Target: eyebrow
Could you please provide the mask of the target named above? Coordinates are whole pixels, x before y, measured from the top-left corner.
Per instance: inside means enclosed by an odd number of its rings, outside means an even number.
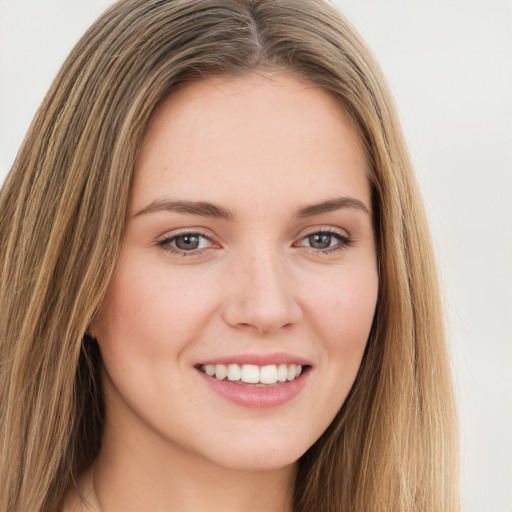
[[[199,201],[200,202],[190,201],[174,201],[162,199],[158,199],[153,201],[136,213],[135,216],[143,215],[159,211],[167,211],[200,216],[226,219],[231,221],[234,217],[233,212],[222,207],[211,203]]]
[[[153,201],[136,213],[135,217],[160,211],[167,211],[200,216],[233,220],[235,216],[233,211],[212,203],[200,201],[175,201],[163,199],[158,199]],[[362,211],[368,214],[369,210],[363,202],[357,199],[348,197],[340,197],[311,205],[298,209],[295,213],[296,218],[305,218],[330,212],[345,208],[354,208]]]
[[[299,209],[296,213],[297,218],[304,218],[331,212],[334,211],[345,208],[354,208],[362,211],[365,213],[370,214],[369,210],[363,202],[357,199],[348,197],[340,197],[334,199],[328,200]]]

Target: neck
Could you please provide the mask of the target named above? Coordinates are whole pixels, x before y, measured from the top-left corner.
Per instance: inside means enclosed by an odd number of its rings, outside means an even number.
[[[187,469],[187,465],[167,467],[165,472],[149,464],[142,468],[139,464],[129,465],[125,464],[121,467],[116,464],[105,464],[100,458],[91,474],[92,486],[95,500],[99,506],[99,512],[133,512],[143,510],[174,512],[194,512],[200,510],[209,510],[209,512],[226,512],[243,510],[249,512],[292,512],[293,485],[291,485],[294,468],[262,472],[246,471],[238,471],[204,465],[195,465]]]

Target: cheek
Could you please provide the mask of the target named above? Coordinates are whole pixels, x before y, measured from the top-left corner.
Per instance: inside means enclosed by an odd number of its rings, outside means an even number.
[[[316,392],[310,399],[314,405],[312,412],[317,421],[311,423],[309,433],[310,439],[317,439],[331,423],[342,406],[352,387],[359,369],[373,321],[378,292],[378,277],[375,267],[351,265],[344,268],[329,269],[330,276],[323,281],[315,280],[316,286],[309,284],[307,297],[309,308],[303,307],[309,314],[310,335],[315,343],[319,371],[311,376],[319,381],[318,387],[323,389],[321,393]]]
[[[97,317],[93,325],[93,334],[98,338],[105,360],[109,354],[117,361],[128,360],[141,362],[129,356],[138,356],[147,361],[154,360],[155,364],[167,353],[175,354],[181,350],[210,317],[215,308],[216,300],[219,296],[220,290],[216,290],[215,285],[208,285],[207,276],[192,275],[189,269],[171,273],[165,265],[138,264],[135,258],[124,257],[119,263]]]
[[[318,331],[333,344],[333,349],[344,347],[348,349],[352,347],[356,350],[361,343],[366,344],[373,320],[378,294],[378,278],[376,270],[371,266],[370,268],[354,269],[340,272],[336,279],[325,280],[322,287],[309,294],[310,309],[315,318],[315,326]]]
[[[334,409],[338,409],[351,388],[360,366],[373,321],[378,293],[378,279],[377,272],[371,267],[366,267],[357,272],[357,266],[349,272],[340,272],[339,278],[327,280],[324,284],[322,293],[310,294],[310,313],[312,317],[312,324],[323,362],[322,366],[328,369],[326,377],[333,388],[333,392],[329,401]]]

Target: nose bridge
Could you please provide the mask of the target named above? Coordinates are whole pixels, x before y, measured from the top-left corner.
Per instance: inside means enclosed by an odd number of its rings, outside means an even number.
[[[261,333],[272,331],[297,322],[301,315],[301,311],[295,296],[289,272],[283,256],[276,253],[275,249],[260,247],[258,251],[253,248],[243,252],[244,256],[239,255],[236,262],[236,270],[233,275],[234,281],[225,311],[225,319],[232,326],[251,328]]]

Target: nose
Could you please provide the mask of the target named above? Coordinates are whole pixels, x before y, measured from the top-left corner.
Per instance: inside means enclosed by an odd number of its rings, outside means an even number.
[[[223,310],[224,321],[232,327],[254,331],[259,334],[267,334],[295,324],[302,318],[302,310],[296,299],[294,291],[295,285],[286,265],[274,254],[253,254],[246,258],[239,258],[230,273],[229,284],[226,291],[226,299]]]

